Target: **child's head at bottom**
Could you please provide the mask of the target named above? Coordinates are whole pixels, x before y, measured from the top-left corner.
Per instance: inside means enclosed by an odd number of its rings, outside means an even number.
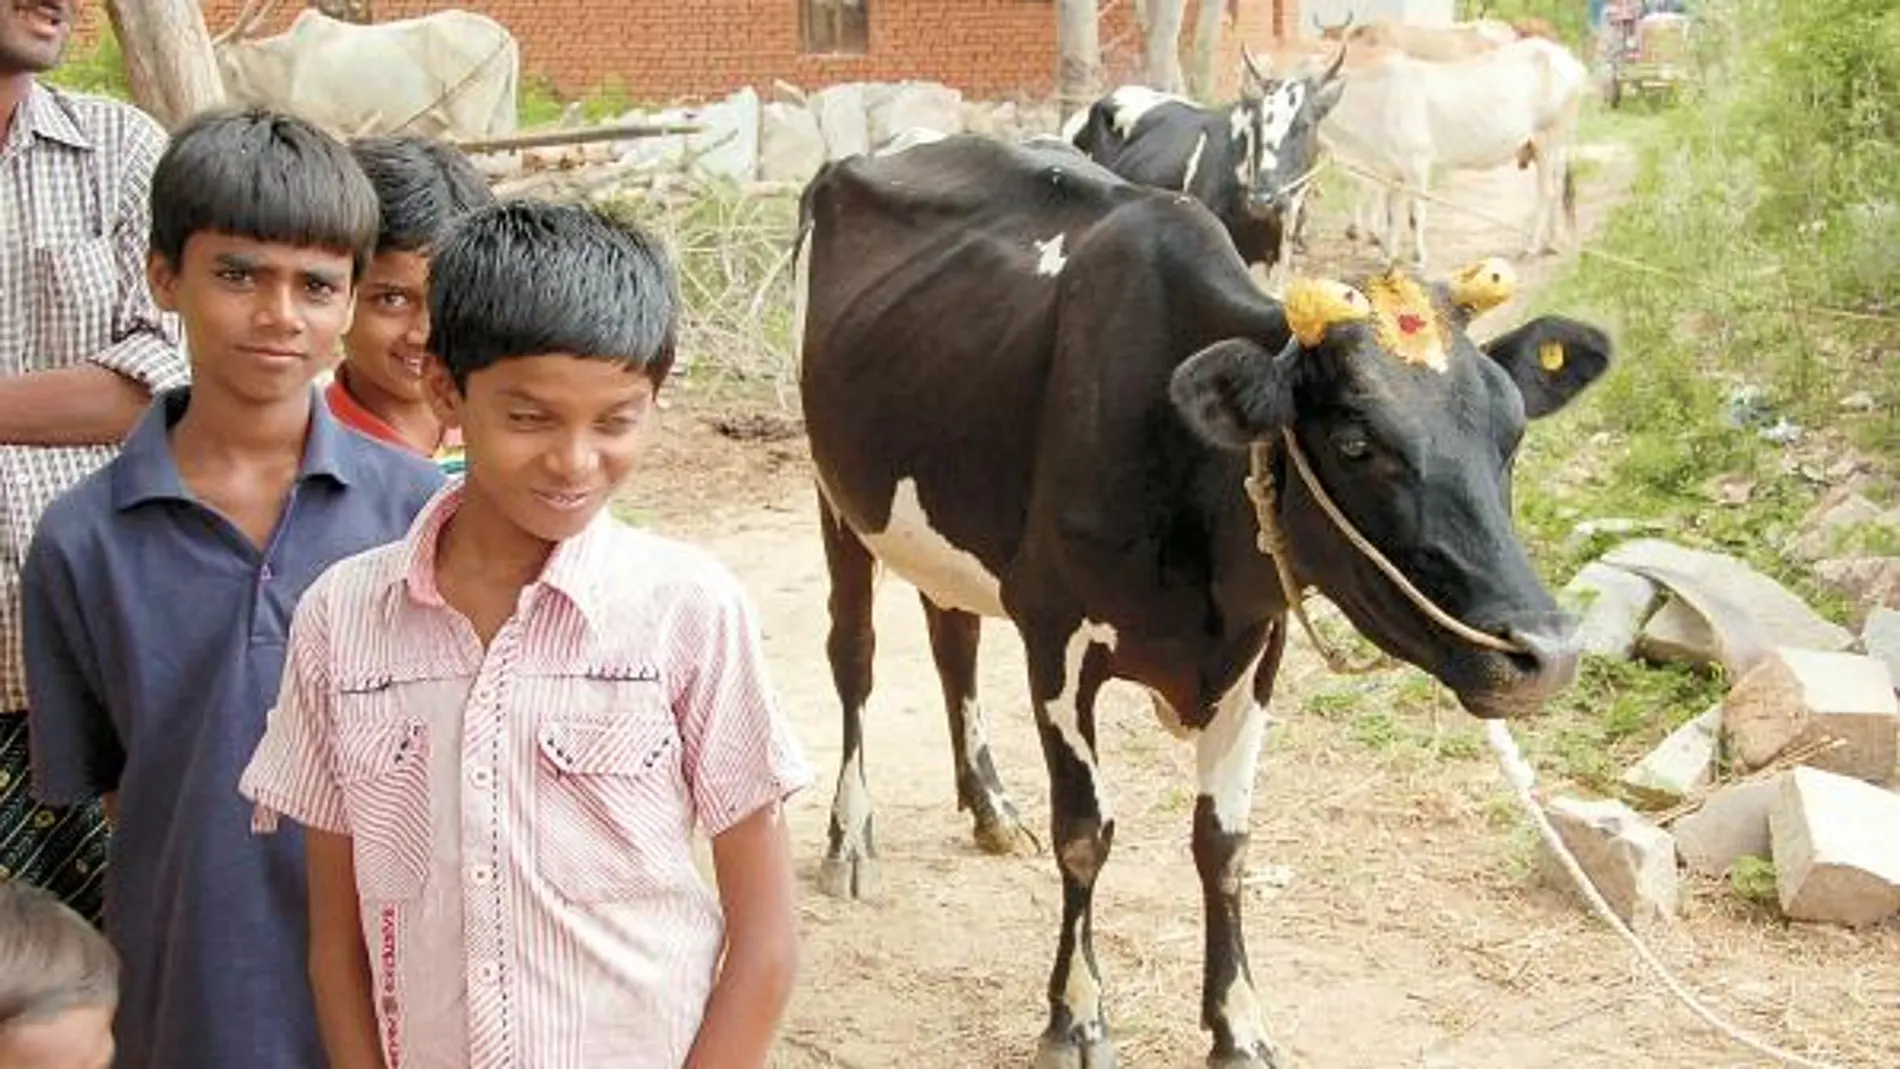
[[[432,395],[442,416],[462,429],[470,496],[478,495],[525,533],[556,542],[582,531],[631,472],[643,423],[674,361],[678,298],[674,270],[657,243],[637,227],[590,208],[521,201],[482,209],[464,218],[438,245],[431,266],[429,293]]]
[[[98,931],[47,891],[16,881],[0,881],[0,1069],[107,1069],[115,1055],[110,1024],[117,1004],[118,960],[113,948]]]

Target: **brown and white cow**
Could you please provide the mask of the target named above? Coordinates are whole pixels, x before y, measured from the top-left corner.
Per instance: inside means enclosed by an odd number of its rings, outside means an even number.
[[[948,717],[960,804],[973,811],[979,843],[1006,850],[1022,837],[986,742],[974,676],[981,616],[1010,619],[1025,643],[1029,692],[1050,777],[1051,841],[1064,892],[1037,1069],[1095,1069],[1115,1063],[1092,938],[1092,893],[1116,832],[1097,749],[1095,696],[1110,678],[1144,686],[1168,727],[1195,740],[1198,768],[1191,850],[1207,903],[1202,1015],[1216,1067],[1258,1069],[1276,1064],[1243,940],[1240,898],[1256,769],[1290,604],[1243,486],[1251,445],[1288,436],[1272,462],[1282,488],[1275,511],[1295,585],[1316,585],[1379,647],[1430,672],[1481,718],[1526,714],[1575,677],[1577,630],[1536,576],[1511,523],[1509,471],[1527,420],[1557,410],[1607,368],[1610,342],[1599,330],[1560,317],[1539,318],[1479,348],[1465,334],[1467,319],[1506,295],[1509,266],[1494,260],[1450,283],[1422,283],[1400,272],[1358,286],[1296,278],[1284,306],[1259,290],[1215,217],[1191,197],[1125,182],[1061,143],[1018,146],[954,136],[896,153],[828,164],[803,191],[797,268],[801,395],[816,473],[830,578],[828,653],[843,711],[843,750],[820,886],[834,895],[868,895],[877,867],[862,718],[872,681],[874,573],[881,565],[920,589]],[[1518,650],[1500,653],[1447,632],[1345,540],[1317,504],[1321,492],[1439,609]],[[1290,475],[1288,456],[1307,458],[1314,482]]]

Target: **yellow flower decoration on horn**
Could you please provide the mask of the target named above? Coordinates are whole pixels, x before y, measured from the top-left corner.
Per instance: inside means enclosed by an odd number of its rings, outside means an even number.
[[[1401,270],[1396,268],[1366,282],[1367,295],[1376,311],[1376,334],[1382,349],[1408,364],[1444,374],[1449,368],[1449,333],[1430,294],[1418,281]]]
[[[1467,267],[1452,276],[1447,285],[1452,302],[1474,317],[1509,300],[1514,294],[1516,283],[1514,268],[1505,259],[1493,257],[1482,260]]]
[[[1297,278],[1289,283],[1283,302],[1287,322],[1294,336],[1304,348],[1313,348],[1320,344],[1327,329],[1335,324],[1365,320],[1372,315],[1372,306],[1365,295],[1353,287],[1330,279],[1318,278]]]

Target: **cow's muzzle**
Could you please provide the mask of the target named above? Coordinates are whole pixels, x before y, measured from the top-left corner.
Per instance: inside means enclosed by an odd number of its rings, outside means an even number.
[[[1461,704],[1475,717],[1495,719],[1529,714],[1576,681],[1583,648],[1578,618],[1566,612],[1552,611],[1531,613],[1511,618],[1499,629],[1500,635],[1519,648],[1516,652],[1489,652],[1482,687],[1458,694]]]

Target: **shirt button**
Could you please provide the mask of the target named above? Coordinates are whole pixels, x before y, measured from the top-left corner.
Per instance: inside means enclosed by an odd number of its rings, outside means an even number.
[[[493,984],[497,982],[500,976],[500,967],[496,963],[488,962],[479,966],[476,973],[478,981],[485,984]]]
[[[494,879],[494,870],[488,865],[477,865],[470,871],[471,878],[477,885],[486,885]]]
[[[493,781],[493,773],[487,766],[478,766],[471,771],[470,778],[475,787],[487,789]]]

